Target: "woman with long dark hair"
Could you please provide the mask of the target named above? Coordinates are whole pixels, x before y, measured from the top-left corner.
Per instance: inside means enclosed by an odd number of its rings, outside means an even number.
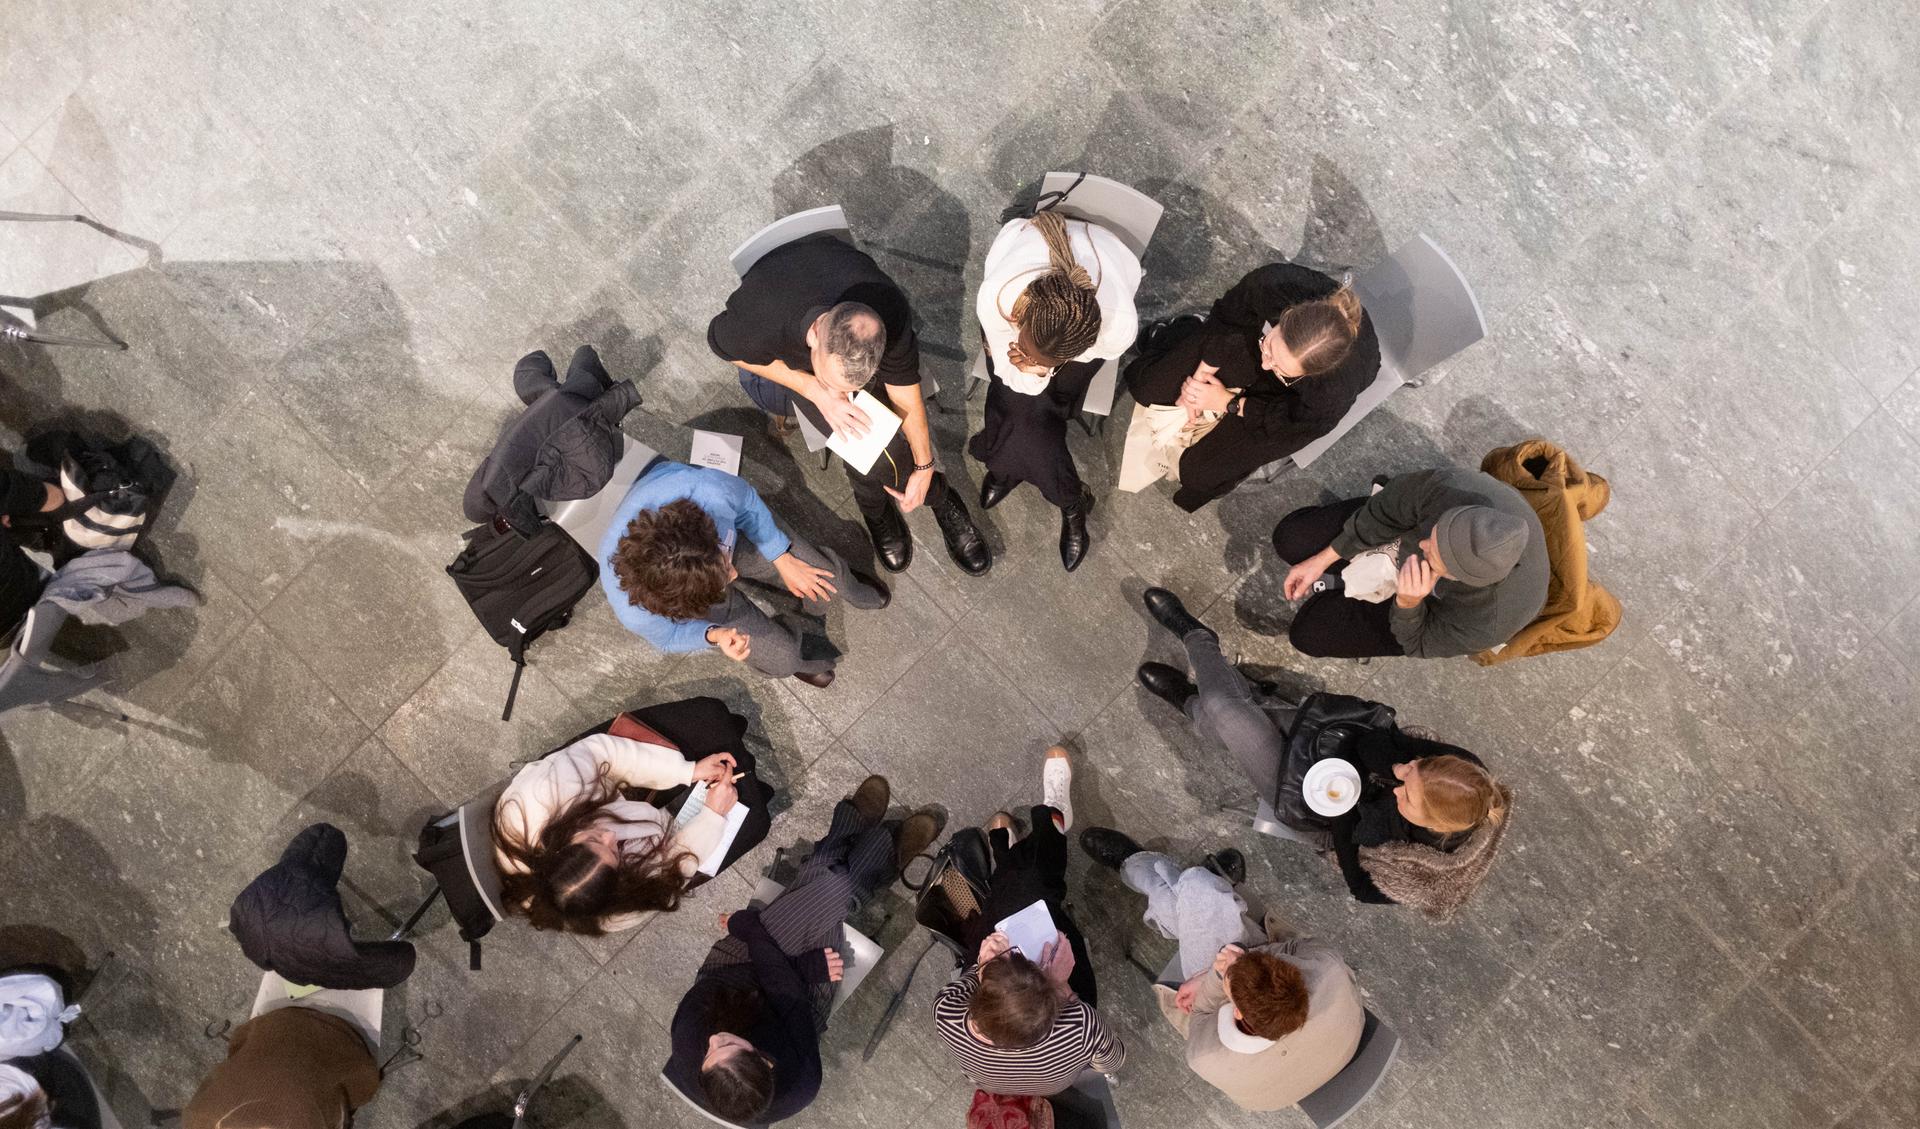
[[[738,801],[736,756],[721,751],[691,762],[672,746],[597,732],[521,769],[494,806],[493,837],[507,911],[527,917],[534,927],[592,935],[636,927],[646,912],[673,910],[695,876],[701,860],[721,842],[728,813]],[[675,828],[673,815],[651,803],[623,798],[622,788],[662,789],[706,782],[704,804],[685,825]]]

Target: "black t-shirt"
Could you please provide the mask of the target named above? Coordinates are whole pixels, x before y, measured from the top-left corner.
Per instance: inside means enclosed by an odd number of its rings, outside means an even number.
[[[11,631],[37,601],[45,583],[42,573],[20,548],[11,529],[0,525],[0,633]],[[46,485],[42,481],[11,470],[0,471],[0,513],[12,518],[41,512],[46,502]]]
[[[812,372],[806,334],[813,321],[833,305],[849,300],[872,307],[885,325],[887,344],[875,377],[885,385],[906,386],[920,383],[918,348],[908,296],[865,253],[831,234],[818,234],[769,251],[747,273],[722,312],[711,320],[707,339],[713,352],[724,360],[762,365],[778,360],[799,371]]]

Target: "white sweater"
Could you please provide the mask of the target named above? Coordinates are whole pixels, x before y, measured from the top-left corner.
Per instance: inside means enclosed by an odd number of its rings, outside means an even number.
[[[976,308],[996,377],[1014,391],[1033,396],[1045,392],[1049,379],[1020,372],[1009,358],[1008,349],[1018,338],[1018,329],[1009,319],[1013,305],[1029,284],[1051,269],[1045,239],[1029,219],[1015,219],[1003,227],[988,250]],[[1101,314],[1101,328],[1094,344],[1073,361],[1117,358],[1133,344],[1139,332],[1134,299],[1144,273],[1139,260],[1109,229],[1073,219],[1066,224],[1074,260],[1086,270],[1096,285],[1095,295]]]
[[[535,843],[550,820],[576,798],[592,788],[605,766],[608,778],[618,785],[645,788],[668,788],[692,783],[694,763],[668,747],[605,734],[592,734],[521,769],[498,798],[494,814],[495,827],[526,843]],[[644,851],[661,836],[672,833],[672,815],[648,803],[616,799],[601,807],[605,825],[628,852]],[[692,874],[700,861],[718,845],[726,819],[705,806],[677,835],[676,847],[692,853],[680,863],[683,873]],[[642,923],[642,913],[606,915],[600,925],[609,932],[630,929]],[[526,868],[495,850],[497,863],[505,873],[526,873]]]

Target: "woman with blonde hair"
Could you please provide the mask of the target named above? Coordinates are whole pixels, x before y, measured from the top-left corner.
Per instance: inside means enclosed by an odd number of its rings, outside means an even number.
[[[1124,373],[1136,407],[1129,427],[1119,487],[1135,492],[1164,477],[1180,483],[1173,501],[1189,513],[1226,493],[1259,468],[1293,454],[1329,433],[1378,374],[1381,353],[1374,329],[1351,286],[1297,264],[1275,263],[1255,269],[1218,300],[1204,319],[1190,315],[1152,329],[1138,356]]]
[[[1138,683],[1192,720],[1198,730],[1237,759],[1259,797],[1272,805],[1276,822],[1270,830],[1331,855],[1356,900],[1409,905],[1434,918],[1445,918],[1469,899],[1489,871],[1504,837],[1513,797],[1473,753],[1399,724],[1391,707],[1347,695],[1314,692],[1303,700],[1288,700],[1275,685],[1251,681],[1223,655],[1217,633],[1189,613],[1175,593],[1154,586],[1142,594],[1148,613],[1184,643],[1188,670],[1150,661],[1137,668]],[[1335,757],[1351,763],[1361,776],[1360,795],[1352,808],[1332,819],[1313,812],[1304,795],[1306,775],[1316,762]]]
[[[968,451],[986,467],[980,498],[983,508],[992,508],[1023,482],[1032,483],[1062,514],[1060,553],[1066,571],[1077,569],[1090,544],[1085,521],[1094,501],[1078,475],[1066,443],[1066,426],[1104,360],[1118,358],[1135,340],[1138,322],[1133,300],[1143,273],[1138,259],[1115,234],[1100,226],[1043,210],[1031,218],[1006,223],[989,249],[976,305],[991,379],[982,430],[969,441]]]

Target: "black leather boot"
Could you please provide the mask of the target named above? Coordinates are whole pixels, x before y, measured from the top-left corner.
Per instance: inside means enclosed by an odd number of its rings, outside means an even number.
[[[908,568],[913,556],[913,544],[910,531],[903,516],[894,502],[889,498],[876,514],[863,513],[862,517],[875,547],[876,557],[883,568],[892,573],[898,573]]]
[[[991,509],[1002,501],[1010,494],[1017,484],[1003,482],[996,479],[990,472],[983,475],[981,486],[980,503],[983,509]]]
[[[1087,518],[1094,504],[1092,494],[1084,489],[1079,500],[1062,509],[1062,523],[1060,537],[1060,553],[1063,565],[1068,572],[1075,571],[1084,558],[1090,546],[1090,537],[1087,527]]]
[[[931,507],[942,532],[950,557],[961,570],[972,576],[980,576],[989,571],[992,561],[990,549],[957,492],[950,488],[942,475],[936,475],[929,494]]]
[[[1181,638],[1195,631],[1205,631],[1212,635],[1211,630],[1189,613],[1177,595],[1163,588],[1149,587],[1143,594],[1143,603],[1156,621]]]
[[[1163,663],[1150,662],[1141,664],[1137,669],[1136,677],[1141,686],[1170,704],[1178,711],[1185,713],[1187,704],[1197,692],[1197,688],[1183,671]]]
[[[1081,831],[1080,842],[1084,851],[1098,864],[1113,870],[1120,870],[1126,860],[1142,850],[1136,841],[1122,832],[1109,828],[1094,826]]]

